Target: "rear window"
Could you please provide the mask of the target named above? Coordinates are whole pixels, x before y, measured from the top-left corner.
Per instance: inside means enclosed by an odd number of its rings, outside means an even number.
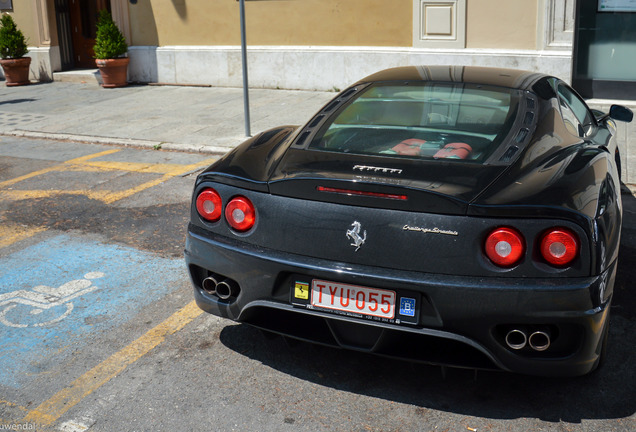
[[[310,144],[308,148],[324,151],[425,159],[447,159],[481,162],[496,150],[510,133],[518,113],[520,90],[464,84],[434,83],[398,85],[376,84],[365,89],[325,123]]]

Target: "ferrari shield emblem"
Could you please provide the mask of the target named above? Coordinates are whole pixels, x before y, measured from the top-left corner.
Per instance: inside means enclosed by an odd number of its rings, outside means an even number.
[[[360,235],[361,231],[361,223],[355,220],[352,224],[352,229],[347,230],[346,234],[347,238],[352,240],[351,246],[355,246],[356,247],[355,251],[358,251],[363,244],[365,243],[366,239],[366,230],[364,231],[362,236]]]
[[[294,296],[297,298],[307,300],[309,299],[309,284],[305,282],[300,282],[296,281],[295,283],[294,292]]]

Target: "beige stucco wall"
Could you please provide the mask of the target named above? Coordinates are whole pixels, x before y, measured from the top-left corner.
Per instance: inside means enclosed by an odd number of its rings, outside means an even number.
[[[247,30],[248,43],[252,45],[350,46],[380,46],[411,47],[413,43],[413,0],[261,0],[246,2]],[[239,3],[233,0],[147,0],[129,6],[133,45],[161,46],[180,45],[194,45],[211,46],[240,44],[239,19]],[[467,2],[466,19],[466,48],[536,49],[538,0],[471,0]]]
[[[39,40],[37,36],[36,28],[37,22],[32,0],[25,0],[17,1],[13,0],[13,11],[10,13],[13,17],[18,27],[23,33],[27,39],[28,46],[38,46]]]
[[[246,2],[247,30],[248,43],[252,45],[347,46],[380,46],[411,47],[413,38],[413,0],[261,0]],[[182,45],[223,46],[240,44],[239,19],[239,2],[234,0],[145,0],[133,4],[127,3],[129,8],[132,45],[159,46]],[[538,0],[469,0],[466,9],[466,48],[536,49]],[[19,0],[14,2],[13,15],[19,27],[29,39],[29,46],[39,46],[35,0]],[[53,46],[57,41],[53,0],[47,0]]]
[[[525,49],[532,50],[536,49],[538,0],[467,0],[466,48],[476,49],[480,48],[501,49]]]
[[[268,0],[268,1],[246,1],[247,33],[248,43],[255,45],[321,45],[344,46],[412,46],[412,0]],[[232,0],[145,0],[129,6],[133,44],[154,46],[181,45],[240,45],[239,16],[239,2]]]
[[[44,0],[40,3],[33,0],[13,0],[13,11],[9,12],[13,17],[18,27],[23,33],[27,39],[27,43],[29,47],[45,47],[58,45],[58,39],[56,22],[55,17],[55,8],[53,0]],[[42,34],[39,30],[39,12],[38,7],[46,8],[47,21],[42,21],[42,25],[47,27],[48,33]],[[47,34],[50,40],[42,40]]]

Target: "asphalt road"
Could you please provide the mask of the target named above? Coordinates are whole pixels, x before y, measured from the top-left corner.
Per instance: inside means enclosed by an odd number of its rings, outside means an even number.
[[[201,155],[38,140],[3,138],[0,142],[0,430],[109,431],[171,431],[175,430],[256,431],[636,431],[636,343],[633,283],[636,278],[636,229],[626,223],[615,292],[609,354],[606,365],[596,373],[577,379],[536,378],[503,373],[442,369],[305,344],[290,344],[282,338],[267,339],[258,330],[201,313],[192,303],[191,289],[183,263],[182,253],[191,189],[197,171],[211,161]],[[625,194],[625,219],[636,217],[636,199]]]

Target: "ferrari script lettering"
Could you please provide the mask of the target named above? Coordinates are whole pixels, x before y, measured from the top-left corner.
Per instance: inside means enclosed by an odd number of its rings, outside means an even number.
[[[358,170],[362,172],[378,172],[396,174],[401,174],[403,170],[402,169],[390,168],[380,167],[361,165],[355,165],[353,168],[354,171]]]
[[[413,227],[408,225],[404,225],[403,230],[406,231],[410,231],[426,233],[441,234],[449,235],[458,236],[458,232],[457,231],[449,230],[443,230],[437,227],[433,228],[417,227]]]

